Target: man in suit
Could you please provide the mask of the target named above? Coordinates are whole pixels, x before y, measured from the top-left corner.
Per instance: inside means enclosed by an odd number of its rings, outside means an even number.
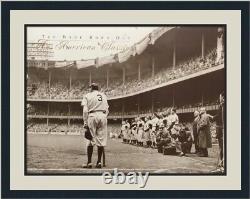
[[[199,152],[198,141],[198,133],[197,126],[199,119],[199,113],[200,112],[196,111],[194,113],[193,129],[193,134],[195,149],[195,153],[198,153]]]
[[[208,157],[208,151],[207,149],[212,147],[212,141],[210,129],[210,117],[207,113],[206,115],[206,111],[204,107],[203,106],[200,110],[200,118],[197,124],[198,134],[198,143],[199,151],[198,156],[203,157]]]

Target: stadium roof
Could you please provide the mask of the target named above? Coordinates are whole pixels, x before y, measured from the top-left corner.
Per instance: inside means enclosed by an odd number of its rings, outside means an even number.
[[[46,66],[49,67],[61,68],[66,67],[76,67],[77,69],[86,68],[92,66],[99,67],[107,64],[118,63],[122,63],[126,61],[132,56],[134,56],[142,54],[146,48],[150,45],[154,45],[155,41],[160,38],[163,34],[172,29],[176,27],[161,27],[154,29],[151,33],[147,34],[144,38],[134,44],[130,47],[118,53],[107,56],[102,57],[98,57],[94,59],[79,60],[71,61],[63,60],[65,61],[51,61],[54,63]],[[28,59],[29,62],[39,63],[40,62],[46,62],[46,60],[36,60]],[[37,64],[36,67],[43,67],[44,69],[44,65],[40,64]],[[32,64],[28,64],[28,66],[35,66]]]

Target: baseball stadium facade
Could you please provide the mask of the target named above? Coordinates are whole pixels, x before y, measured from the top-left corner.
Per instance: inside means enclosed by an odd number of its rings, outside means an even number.
[[[52,131],[59,126],[69,127],[72,125],[78,125],[82,124],[82,112],[81,101],[82,97],[87,91],[89,84],[93,82],[97,83],[103,92],[107,93],[110,108],[109,121],[114,123],[123,119],[128,119],[151,114],[155,112],[161,112],[171,107],[176,107],[180,120],[184,122],[191,121],[194,111],[202,106],[206,107],[206,110],[212,112],[218,110],[218,97],[221,92],[225,90],[225,66],[223,54],[224,38],[224,29],[214,26],[195,27],[183,26],[181,27],[168,27],[160,28],[148,35],[132,47],[129,51],[116,54],[106,58],[96,58],[95,60],[63,61],[36,60],[29,57],[27,61],[27,93],[26,97],[27,107],[27,126],[28,130],[35,124],[40,124],[46,127],[46,131]]]

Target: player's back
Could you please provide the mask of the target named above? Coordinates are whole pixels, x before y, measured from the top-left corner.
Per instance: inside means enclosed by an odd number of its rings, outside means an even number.
[[[109,108],[106,95],[104,93],[97,91],[92,91],[94,92],[89,93],[85,96],[87,100],[88,111],[90,112],[93,111],[105,111],[107,112],[108,110],[108,106]]]

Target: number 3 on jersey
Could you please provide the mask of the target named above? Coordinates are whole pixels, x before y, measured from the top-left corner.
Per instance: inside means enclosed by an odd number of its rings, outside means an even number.
[[[98,99],[97,97],[98,101],[102,101],[102,95],[101,94],[97,94]]]

